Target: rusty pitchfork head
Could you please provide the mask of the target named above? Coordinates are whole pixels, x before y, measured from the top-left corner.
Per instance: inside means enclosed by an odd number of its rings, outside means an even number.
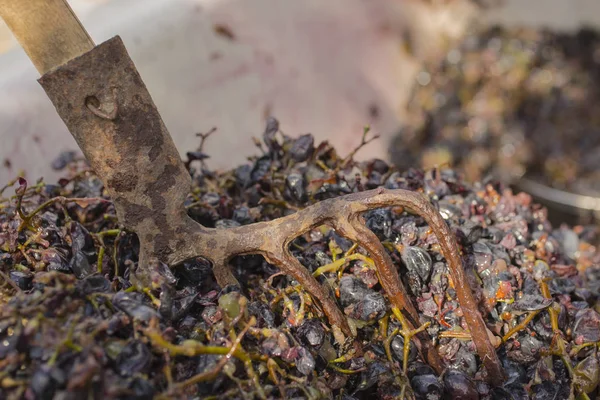
[[[150,266],[156,261],[173,265],[190,258],[201,256],[212,262],[215,276],[221,286],[239,284],[227,265],[232,256],[252,253],[263,255],[268,261],[296,279],[320,304],[330,323],[336,339],[341,342],[353,335],[348,322],[329,294],[289,251],[289,245],[294,238],[319,225],[327,224],[368,251],[375,264],[379,279],[398,317],[407,320],[412,329],[420,326],[419,315],[402,284],[391,259],[375,235],[364,225],[361,214],[370,209],[393,206],[403,206],[424,217],[435,233],[449,265],[459,300],[476,347],[492,383],[500,383],[503,377],[501,366],[473,297],[465,276],[454,236],[445,222],[426,197],[419,193],[401,190],[378,190],[361,192],[324,201],[277,220],[226,229],[207,228],[192,220],[187,214],[183,203],[191,187],[191,179],[156,107],[121,39],[117,36],[95,47],[91,40],[64,0],[0,0],[0,12],[19,40],[42,75],[38,80],[112,199],[120,222],[129,230],[136,233],[140,242],[140,257],[135,273],[141,285],[148,283]],[[417,330],[417,343],[425,359],[440,373],[443,368],[442,360],[425,332]],[[50,25],[45,31],[29,30],[32,20],[41,25]],[[48,45],[57,50],[48,52]]]

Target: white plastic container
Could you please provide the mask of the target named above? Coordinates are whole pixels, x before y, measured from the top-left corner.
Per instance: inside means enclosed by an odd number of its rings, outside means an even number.
[[[476,15],[474,7],[466,0],[440,1],[400,0],[105,0],[70,0],[71,5],[97,44],[117,34],[122,37],[181,152],[193,150],[198,142],[195,133],[217,127],[219,132],[209,140],[205,149],[211,156],[210,165],[215,168],[231,168],[256,153],[251,138],[261,134],[266,116],[270,114],[279,119],[283,130],[290,134],[313,133],[318,140],[331,140],[342,153],[351,151],[359,142],[363,127],[368,124],[383,137],[360,151],[359,157],[387,157],[388,141],[396,132],[402,117],[402,111],[419,68],[418,60],[430,56],[445,42],[459,38],[469,19]],[[6,182],[23,170],[27,179],[52,181],[61,176],[50,169],[50,162],[63,150],[77,149],[74,141],[36,81],[39,76],[29,60],[5,27],[0,25],[0,182]],[[490,10],[477,18],[509,25],[543,25],[571,31],[583,24],[600,26],[600,2],[596,0],[507,0],[502,8]],[[233,33],[233,40],[218,34],[214,29],[217,24]],[[405,50],[412,47],[412,55]]]
[[[419,64],[404,51],[403,40],[409,30],[418,55],[424,56],[432,51],[440,30],[456,37],[471,7],[463,2],[455,2],[451,6],[435,7],[420,1],[358,0],[130,0],[69,0],[75,11],[95,41],[99,43],[117,34],[122,37],[181,152],[192,150],[199,144],[195,133],[217,127],[219,132],[208,141],[206,151],[211,155],[210,166],[218,168],[230,168],[244,161],[248,155],[257,154],[250,138],[261,135],[266,115],[271,114],[280,120],[282,129],[289,134],[313,133],[318,140],[331,140],[342,153],[348,152],[359,143],[363,127],[368,124],[385,138],[368,145],[359,156],[386,158],[387,140],[397,129],[406,97]],[[39,75],[6,28],[0,37],[0,97],[0,181],[6,182],[22,170],[31,181],[43,176],[49,183],[61,175],[50,170],[50,162],[63,150],[76,149],[76,145],[36,81]],[[227,27],[234,35],[233,41],[215,32],[215,23]]]

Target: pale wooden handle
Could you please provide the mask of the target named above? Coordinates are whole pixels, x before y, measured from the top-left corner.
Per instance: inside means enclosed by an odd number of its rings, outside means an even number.
[[[0,0],[0,15],[25,51],[41,75],[55,67],[62,65],[72,59],[93,49],[95,44],[74,13],[66,0]]]

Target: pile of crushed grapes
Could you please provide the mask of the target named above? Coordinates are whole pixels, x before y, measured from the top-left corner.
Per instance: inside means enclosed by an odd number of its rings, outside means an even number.
[[[418,75],[413,91],[406,122],[397,136],[390,152],[394,163],[402,169],[417,166],[424,168],[448,164],[464,172],[468,181],[484,180],[490,174],[508,183],[524,176],[554,188],[592,196],[600,196],[600,59],[600,32],[585,27],[574,33],[560,33],[545,29],[489,27],[475,27],[462,42],[448,51],[442,61],[429,62]]]
[[[120,225],[102,183],[76,153],[65,153],[52,164],[65,176],[55,184],[17,179],[0,189],[0,399],[373,399],[594,399],[598,395],[600,326],[600,254],[593,245],[598,235],[594,226],[550,226],[546,209],[534,203],[528,194],[514,193],[498,180],[468,182],[463,174],[448,168],[399,170],[379,159],[357,162],[349,155],[340,156],[328,142],[316,143],[310,134],[293,137],[272,133],[256,142],[258,155],[232,171],[214,172],[201,146],[185,156],[194,183],[185,204],[188,214],[205,227],[225,228],[276,219],[328,198],[375,188],[404,189],[425,193],[457,237],[468,282],[453,282],[435,236],[423,219],[400,208],[377,209],[363,214],[367,226],[377,235],[391,257],[419,313],[421,322],[447,368],[439,375],[420,357],[415,345],[404,346],[401,328],[383,292],[369,254],[325,225],[315,228],[292,241],[292,253],[333,295],[356,336],[353,347],[337,343],[321,307],[300,285],[258,256],[239,256],[230,263],[241,287],[218,287],[208,262],[199,257],[172,266],[152,264],[148,287],[139,287],[129,277],[138,260],[139,241]],[[491,387],[482,377],[482,364],[475,351],[455,290],[458,285],[470,285],[507,378],[501,387]]]

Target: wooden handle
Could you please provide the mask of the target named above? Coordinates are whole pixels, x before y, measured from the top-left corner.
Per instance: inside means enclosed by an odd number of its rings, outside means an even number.
[[[62,65],[68,61],[93,49],[95,44],[76,16],[66,0],[0,0],[0,15],[25,51],[41,75],[55,67]]]

